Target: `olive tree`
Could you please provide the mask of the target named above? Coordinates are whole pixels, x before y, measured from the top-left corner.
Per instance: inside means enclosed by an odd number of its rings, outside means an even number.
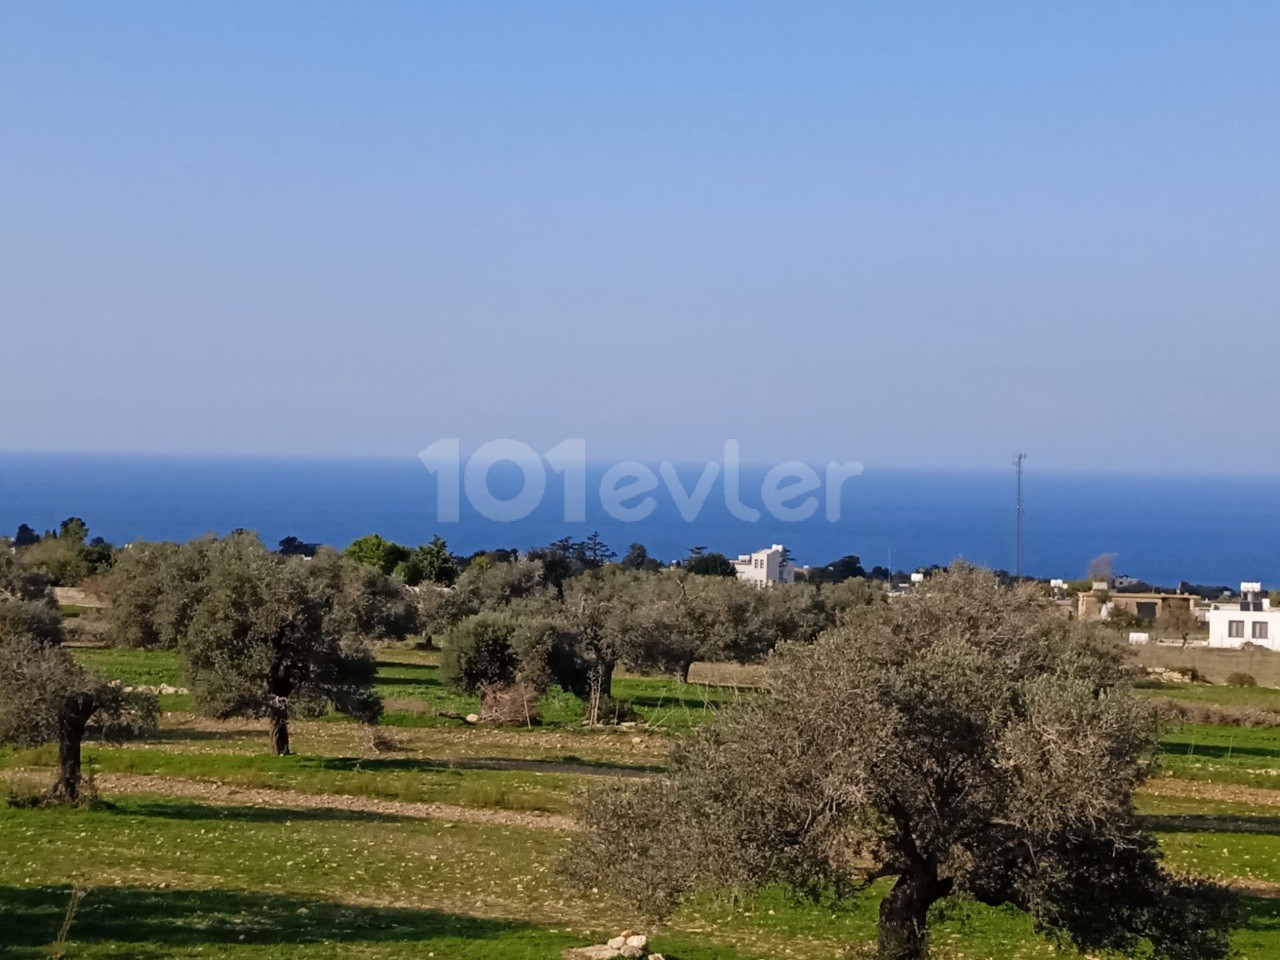
[[[219,718],[242,716],[269,719],[272,751],[280,756],[290,752],[289,718],[322,713],[328,707],[367,722],[377,722],[383,705],[372,686],[376,667],[361,626],[368,623],[368,611],[352,611],[342,576],[336,578],[331,564],[269,553],[258,545],[257,549],[214,550],[200,600],[179,643],[198,710]]]
[[[169,542],[137,542],[122,550],[115,565],[106,577],[104,586],[108,602],[104,612],[108,625],[108,635],[113,645],[150,649],[175,649],[186,632],[192,618],[206,591],[206,580],[215,553],[252,551],[260,546],[252,535],[239,533],[220,540],[211,536],[196,539],[184,544]]]
[[[769,688],[677,747],[669,775],[641,787],[621,783],[599,786],[582,809],[585,833],[570,855],[575,876],[660,914],[697,890],[744,891],[782,880],[801,890],[837,892],[887,877],[893,880],[879,907],[879,956],[884,960],[927,958],[929,908],[946,897],[1013,905],[1029,912],[1040,929],[1094,953],[1108,950],[1174,960],[1216,960],[1227,955],[1232,908],[1226,894],[1205,882],[1174,878],[1162,868],[1156,845],[1134,817],[1133,791],[1151,772],[1156,733],[1152,711],[1129,689],[1120,652],[1062,616],[1033,587],[1003,588],[987,573],[959,566],[905,597],[846,610],[846,623],[811,644],[791,644],[772,663]]]
[[[73,803],[80,801],[82,742],[91,724],[96,724],[105,738],[117,739],[154,730],[159,716],[154,695],[123,690],[79,666],[62,644],[62,617],[42,581],[7,556],[0,559],[0,743],[23,747],[56,742],[60,754],[50,797],[54,802]]]
[[[449,590],[425,585],[418,596],[423,628],[434,633],[445,633],[467,618],[483,611],[498,611],[525,600],[548,601],[554,597],[554,590],[546,583],[542,561],[527,561],[471,563]]]

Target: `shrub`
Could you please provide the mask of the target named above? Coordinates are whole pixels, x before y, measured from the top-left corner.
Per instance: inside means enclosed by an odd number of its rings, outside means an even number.
[[[1208,679],[1198,668],[1193,665],[1184,665],[1170,668],[1171,670],[1187,677],[1189,683],[1209,683]]]
[[[482,612],[465,619],[446,635],[440,670],[441,679],[449,685],[468,693],[478,693],[487,686],[509,686],[516,682],[520,662],[513,643],[513,622],[504,613]]]
[[[1232,672],[1226,679],[1226,685],[1234,687],[1257,687],[1257,680],[1250,674],[1243,672]]]
[[[159,726],[160,713],[157,696],[152,692],[138,690],[126,691],[113,684],[102,696],[103,703],[95,716],[89,732],[95,734],[104,742],[119,743],[129,740],[143,738],[154,734]]]

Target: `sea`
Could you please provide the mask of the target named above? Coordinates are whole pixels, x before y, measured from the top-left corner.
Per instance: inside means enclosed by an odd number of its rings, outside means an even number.
[[[800,519],[763,508],[766,467],[743,467],[737,483],[716,475],[699,510],[686,501],[706,467],[687,463],[673,468],[686,499],[673,496],[664,479],[646,494],[653,502],[642,518],[620,516],[598,493],[609,464],[588,464],[578,480],[587,493],[566,507],[565,476],[546,470],[546,492],[517,517],[495,518],[471,503],[463,484],[455,514],[444,472],[433,472],[415,457],[375,459],[0,453],[0,535],[10,535],[24,522],[42,533],[70,515],[85,519],[91,534],[120,545],[139,540],[180,540],[240,528],[254,530],[272,547],[285,536],[340,547],[370,532],[411,545],[441,534],[456,554],[498,548],[523,550],[568,536],[579,540],[596,531],[617,554],[640,542],[658,559],[675,561],[697,547],[734,556],[777,543],[786,545],[800,564],[820,565],[852,553],[866,565],[908,570],[960,560],[1013,571],[1016,561],[1016,492],[1014,472],[880,469],[870,465],[844,482],[832,505],[820,488],[811,515]],[[1092,559],[1110,553],[1115,573],[1166,586],[1190,583],[1235,586],[1248,579],[1280,587],[1280,477],[1139,475],[1039,472],[1029,468],[1023,482],[1022,571],[1028,575],[1073,579],[1085,576]],[[515,498],[528,479],[507,462],[490,469],[486,486],[498,500]],[[808,496],[798,493],[789,504],[803,506]],[[647,502],[637,493],[628,505]]]

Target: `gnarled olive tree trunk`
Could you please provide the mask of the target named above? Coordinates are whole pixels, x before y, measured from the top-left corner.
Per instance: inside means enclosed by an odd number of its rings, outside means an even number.
[[[273,753],[279,756],[286,756],[290,754],[290,742],[288,722],[289,699],[287,695],[271,693],[268,711],[268,716],[270,727],[270,740]]]
[[[881,904],[879,914],[879,939],[878,960],[927,960],[929,953],[927,918],[931,906],[950,892],[951,881],[938,878],[936,869],[923,865],[901,875]]]
[[[75,804],[79,802],[82,777],[82,741],[89,721],[98,707],[98,700],[91,693],[81,692],[68,697],[64,703],[58,718],[58,734],[59,762],[57,775],[50,792],[51,800],[60,803]]]

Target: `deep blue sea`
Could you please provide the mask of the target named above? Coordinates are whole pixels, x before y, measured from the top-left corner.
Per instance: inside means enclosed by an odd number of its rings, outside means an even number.
[[[182,539],[241,527],[256,530],[270,546],[286,536],[341,546],[371,531],[411,545],[441,533],[455,552],[502,547],[522,549],[597,530],[618,553],[637,540],[662,559],[682,558],[693,545],[734,555],[774,543],[786,543],[801,563],[821,564],[851,552],[867,564],[905,569],[962,558],[995,568],[1012,569],[1014,560],[1014,472],[931,472],[869,468],[845,484],[839,521],[828,521],[822,509],[807,521],[737,520],[725,507],[723,476],[716,481],[698,517],[686,523],[663,486],[652,492],[657,504],[648,518],[628,523],[606,516],[595,493],[604,464],[587,469],[587,521],[566,523],[560,479],[551,473],[546,495],[529,517],[513,523],[483,519],[464,502],[458,521],[443,521],[437,513],[437,480],[418,460],[292,459],[0,453],[0,533],[9,535],[24,521],[41,532],[70,515],[82,516],[94,534],[119,544],[138,539]],[[1114,552],[1116,572],[1172,586],[1181,581],[1233,585],[1256,578],[1280,587],[1280,478],[1046,474],[1029,470],[1025,478],[1024,572],[1045,577],[1082,577],[1092,557]],[[748,506],[760,506],[762,469],[743,468],[741,499]],[[516,474],[497,468],[491,477],[494,494],[506,496],[518,489]],[[700,466],[677,468],[687,489],[694,488]]]

